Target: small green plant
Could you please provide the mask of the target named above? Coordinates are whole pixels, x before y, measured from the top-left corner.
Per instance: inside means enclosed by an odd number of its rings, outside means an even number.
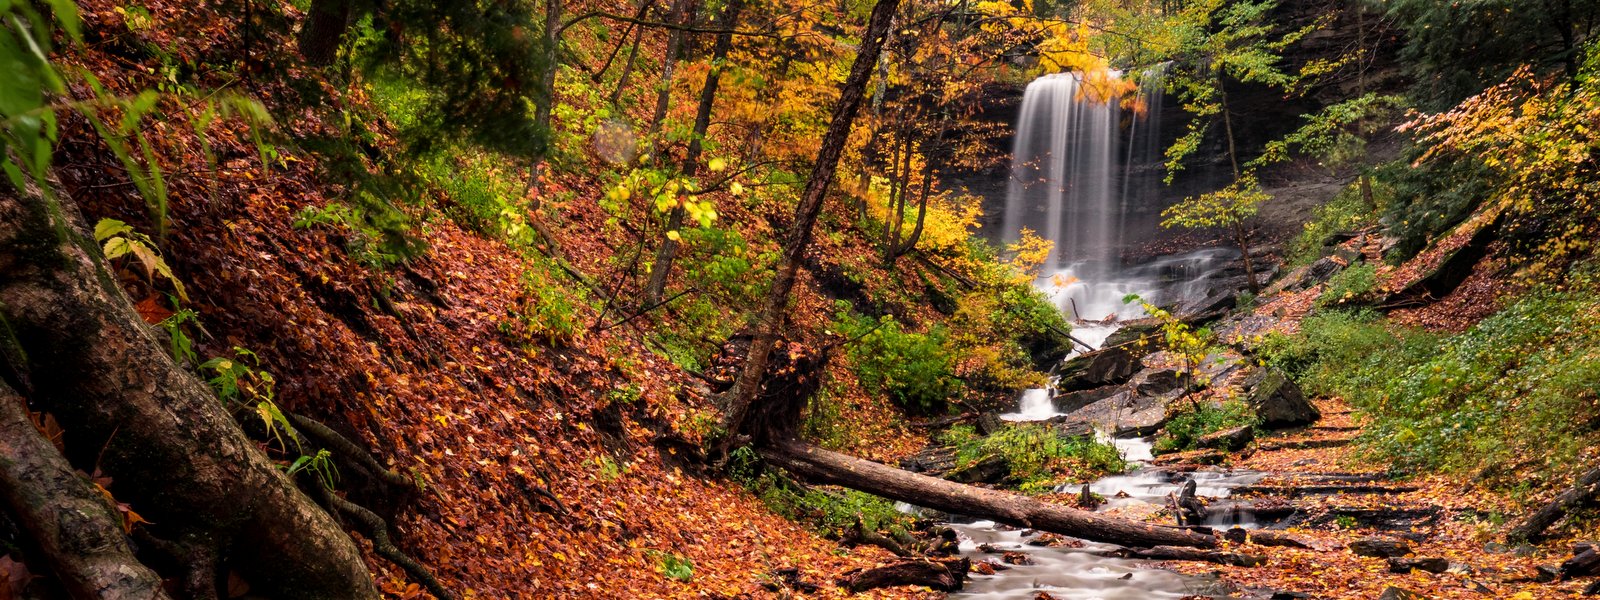
[[[1215,335],[1209,328],[1196,328],[1167,311],[1144,300],[1136,294],[1129,294],[1122,299],[1124,303],[1138,303],[1149,316],[1159,321],[1164,338],[1164,347],[1180,359],[1179,374],[1184,378],[1185,392],[1209,385],[1210,381],[1201,371],[1201,367],[1209,356],[1217,351]]]
[[[338,479],[337,469],[332,460],[332,455],[328,449],[320,449],[313,455],[302,455],[290,464],[286,470],[286,474],[292,477],[296,474],[303,471],[313,474],[317,481],[329,489],[334,489]]]
[[[1087,481],[1104,475],[1124,472],[1128,465],[1114,445],[1090,438],[1061,436],[1051,426],[1031,423],[1011,426],[989,436],[979,436],[971,425],[955,425],[940,434],[940,441],[956,448],[956,466],[960,468],[992,456],[999,456],[1005,460],[1010,470],[1012,479],[1019,482],[1019,490],[1031,493],[1050,491],[1062,483]]]
[[[694,565],[689,559],[673,553],[652,550],[648,551],[653,558],[658,561],[658,568],[663,575],[671,579],[685,582],[692,581],[694,574]]]
[[[627,471],[627,467],[621,465],[609,456],[605,455],[597,456],[595,460],[597,468],[597,473],[600,478],[605,481],[614,481],[620,478]]]
[[[153,286],[155,277],[160,276],[169,282],[180,300],[187,302],[188,298],[184,286],[176,277],[150,237],[136,231],[124,222],[113,219],[102,219],[96,224],[94,232],[95,239],[102,244],[102,252],[106,259],[113,262],[124,257],[132,256],[143,269],[147,282]]]
[[[169,351],[174,360],[191,365],[198,363],[198,358],[193,349],[193,343],[184,326],[188,324],[196,328],[200,327],[197,313],[190,309],[179,307],[176,311],[156,324],[167,332],[169,337]]]
[[[523,273],[523,295],[510,319],[501,323],[501,330],[527,344],[540,342],[553,346],[570,345],[583,333],[583,327],[579,315],[580,308],[588,299],[586,291],[581,289],[569,289],[557,283],[551,273],[556,267],[547,261],[534,260],[534,264]]]
[[[1354,517],[1349,515],[1338,515],[1335,519],[1334,525],[1342,530],[1352,530],[1357,527],[1358,523]]]

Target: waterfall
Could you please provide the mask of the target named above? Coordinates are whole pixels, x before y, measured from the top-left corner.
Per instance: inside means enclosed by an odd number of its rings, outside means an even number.
[[[1006,243],[1015,242],[1025,227],[1054,244],[1042,268],[1044,278],[1040,283],[1072,318],[1097,320],[1130,312],[1121,299],[1130,292],[1148,296],[1158,292],[1149,278],[1129,278],[1121,262],[1122,249],[1132,241],[1128,235],[1143,233],[1130,224],[1130,215],[1141,215],[1153,229],[1152,213],[1159,210],[1161,149],[1160,126],[1163,67],[1145,72],[1129,110],[1115,90],[1095,88],[1094,79],[1074,73],[1048,75],[1031,82],[1025,90],[1017,123],[1001,236]],[[1114,72],[1108,79],[1114,85],[1121,75]]]

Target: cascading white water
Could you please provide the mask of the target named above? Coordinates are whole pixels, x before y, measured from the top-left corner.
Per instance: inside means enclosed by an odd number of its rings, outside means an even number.
[[[1067,73],[1041,77],[1026,87],[1016,134],[1003,230],[1009,242],[1017,239],[1025,226],[1055,244],[1044,266],[1052,271],[1064,268],[1068,259],[1107,265],[1108,252],[1114,249],[1115,221],[1118,212],[1117,174],[1120,112],[1119,98],[1105,90],[1090,89],[1079,74]]]
[[[1076,73],[1048,75],[1035,80],[1026,88],[1018,119],[1001,238],[1014,243],[1026,228],[1053,243],[1039,285],[1072,319],[1094,321],[1142,316],[1141,310],[1122,301],[1133,293],[1153,302],[1166,303],[1185,298],[1190,289],[1175,283],[1201,281],[1229,257],[1226,252],[1206,251],[1132,267],[1122,265],[1121,254],[1128,242],[1140,242],[1154,225],[1147,217],[1160,211],[1161,163],[1160,118],[1164,67],[1144,71],[1136,97],[1125,103],[1114,89],[1120,74],[1112,73],[1103,85]],[[1136,223],[1129,221],[1135,213],[1146,218]]]

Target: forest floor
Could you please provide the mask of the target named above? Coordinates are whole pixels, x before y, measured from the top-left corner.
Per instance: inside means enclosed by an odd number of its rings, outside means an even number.
[[[1558,564],[1571,555],[1564,545],[1510,547],[1499,543],[1515,510],[1505,498],[1482,492],[1448,476],[1393,477],[1385,465],[1363,456],[1353,441],[1363,420],[1338,398],[1317,401],[1324,418],[1315,426],[1263,439],[1226,466],[1269,474],[1254,486],[1263,493],[1244,493],[1232,499],[1260,507],[1292,505],[1296,525],[1280,531],[1308,546],[1304,548],[1227,543],[1227,550],[1267,556],[1267,565],[1253,568],[1191,563],[1168,563],[1172,569],[1191,574],[1211,573],[1240,588],[1293,591],[1317,598],[1376,598],[1391,586],[1432,598],[1570,598],[1589,582],[1534,583],[1537,566]],[[1436,573],[1418,568],[1392,568],[1389,559],[1356,555],[1349,544],[1369,538],[1404,541],[1410,548],[1405,556],[1414,559],[1443,559],[1443,572]]]

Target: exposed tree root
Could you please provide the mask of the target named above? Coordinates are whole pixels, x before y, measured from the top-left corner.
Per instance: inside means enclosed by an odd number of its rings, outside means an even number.
[[[38,544],[46,563],[73,597],[140,600],[167,599],[159,576],[135,558],[123,532],[120,518],[102,495],[72,469],[71,465],[38,431],[28,417],[22,398],[5,383],[0,381],[0,496],[20,527]]]
[[[416,486],[413,482],[396,472],[383,466],[366,450],[320,422],[302,415],[287,412],[286,415],[300,434],[309,436],[333,454],[336,459],[342,459],[354,462],[385,483],[396,488],[410,488]]]
[[[433,575],[431,571],[394,546],[389,537],[387,524],[381,517],[367,509],[343,498],[324,487],[319,487],[323,498],[329,507],[357,522],[364,530],[365,535],[370,539],[377,554],[399,566],[437,598],[441,600],[456,600],[457,596],[442,585]]]

